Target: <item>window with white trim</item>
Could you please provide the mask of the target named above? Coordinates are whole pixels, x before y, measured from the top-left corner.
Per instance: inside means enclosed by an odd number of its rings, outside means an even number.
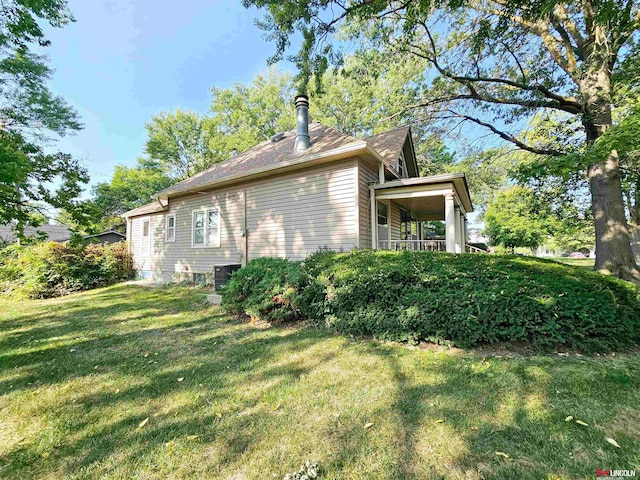
[[[175,214],[171,214],[166,216],[165,223],[165,241],[170,242],[174,242],[176,234],[176,218]]]
[[[401,177],[406,177],[407,173],[405,157],[404,156],[404,152],[401,152],[399,158],[398,157],[397,170]]]
[[[378,202],[378,225],[382,225],[384,226],[388,225],[388,211],[387,204],[383,202],[379,201]]]
[[[220,247],[220,241],[219,213],[218,209],[208,209],[204,210],[193,212],[192,227],[192,246],[197,247]]]

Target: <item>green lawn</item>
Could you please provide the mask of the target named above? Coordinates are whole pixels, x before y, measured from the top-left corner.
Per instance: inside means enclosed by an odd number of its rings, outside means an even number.
[[[596,468],[640,469],[640,355],[601,358],[550,356],[519,358],[495,357],[457,351],[422,350],[341,336],[312,328],[258,328],[230,320],[218,308],[205,306],[203,291],[183,288],[147,289],[131,285],[120,285],[54,300],[38,301],[0,301],[0,478],[219,478],[223,479],[280,478],[308,459],[320,464],[323,478],[360,479],[411,479],[450,478],[543,479],[594,478]],[[588,423],[587,427],[564,419],[569,416]],[[609,444],[604,438],[613,437],[621,449]]]
[[[557,261],[563,263],[574,266],[579,267],[586,270],[593,270],[595,259],[593,258],[582,258],[560,257],[552,257],[552,259]]]

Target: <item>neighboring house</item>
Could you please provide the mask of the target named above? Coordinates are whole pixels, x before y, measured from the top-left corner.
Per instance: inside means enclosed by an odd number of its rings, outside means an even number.
[[[473,210],[465,175],[461,173],[419,178],[413,142],[409,126],[359,140],[318,123],[308,123],[308,99],[300,95],[296,98],[297,130],[279,134],[247,151],[157,193],[153,202],[125,213],[127,234],[137,267],[143,276],[166,281],[190,275],[197,280],[239,267],[255,257],[272,256],[302,259],[320,249],[345,250],[356,248],[374,248],[439,250],[453,252],[467,251],[466,215]],[[447,240],[428,240],[419,220],[445,220]]]
[[[27,226],[24,227],[24,234],[26,238],[43,236],[46,240],[58,242],[62,242],[68,240],[70,236],[70,231],[68,227],[61,225],[55,225],[45,224],[37,227]],[[9,224],[5,225],[0,225],[0,242],[13,243],[17,241],[17,237],[14,231],[14,225]]]
[[[89,240],[90,243],[106,244],[110,244],[120,242],[126,240],[126,236],[119,232],[112,230],[109,230],[93,235],[87,235],[83,237],[85,240]]]
[[[468,230],[468,242],[472,244],[489,244],[489,239],[484,233],[482,229],[477,228],[473,228]]]

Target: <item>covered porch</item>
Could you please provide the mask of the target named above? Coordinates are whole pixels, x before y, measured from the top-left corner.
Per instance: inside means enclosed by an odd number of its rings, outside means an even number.
[[[483,251],[468,244],[468,236],[467,217],[473,210],[465,175],[460,173],[426,177],[398,179],[370,186],[372,238],[372,249],[440,251],[454,253]],[[426,228],[425,221],[444,221],[444,232]]]

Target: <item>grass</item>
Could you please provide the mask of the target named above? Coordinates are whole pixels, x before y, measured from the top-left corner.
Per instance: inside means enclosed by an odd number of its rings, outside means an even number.
[[[23,302],[0,300],[0,477],[7,479],[44,478],[220,478],[225,479],[280,478],[308,459],[320,464],[324,478],[367,479],[483,478],[536,479],[594,478],[596,468],[640,469],[640,356],[628,355],[590,358],[577,356],[499,357],[458,351],[411,349],[398,345],[344,337],[311,327],[262,329],[230,320],[217,307],[206,307],[202,290],[181,288],[146,289],[131,285],[119,285],[58,299]],[[569,414],[589,426],[564,420]],[[621,449],[609,444],[604,438],[613,437]]]
[[[582,269],[592,271],[594,266],[595,260],[594,258],[582,258],[560,257],[552,257],[552,259],[565,264],[581,268]]]

